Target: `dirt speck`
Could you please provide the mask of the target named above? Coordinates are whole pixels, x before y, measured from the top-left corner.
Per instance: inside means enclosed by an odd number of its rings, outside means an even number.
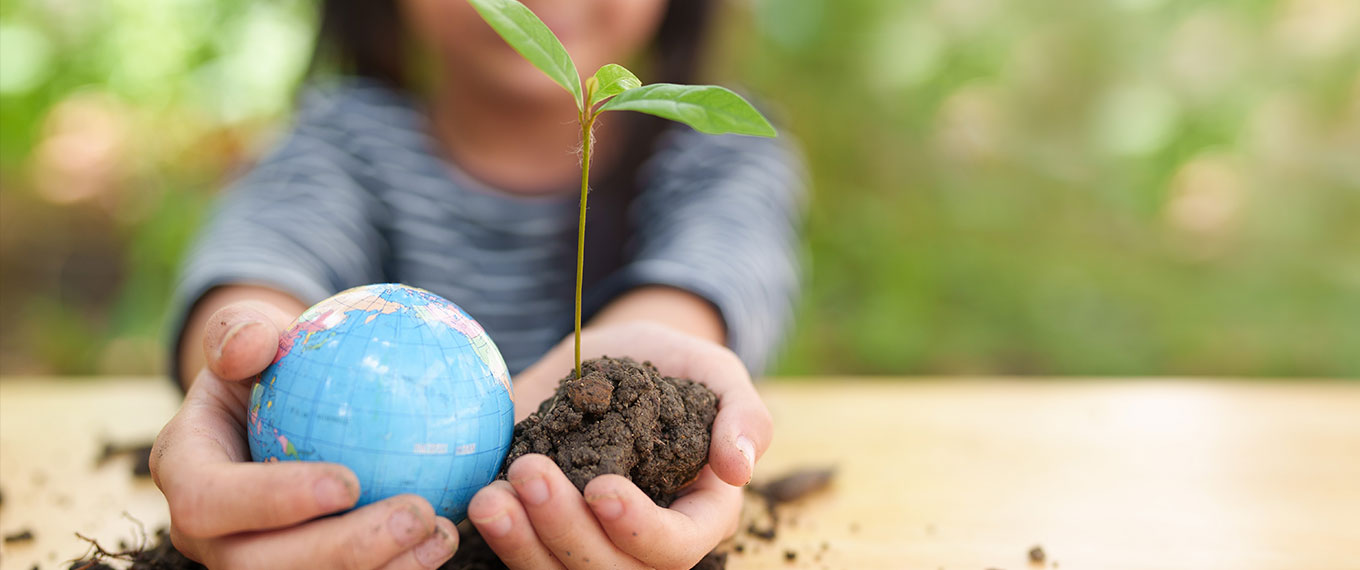
[[[4,544],[11,544],[29,542],[35,539],[33,532],[29,529],[23,529],[19,531],[4,535],[3,540]]]
[[[796,501],[828,487],[834,478],[835,471],[834,467],[817,467],[800,469],[765,484],[753,485],[752,490],[764,496],[768,500],[774,503],[784,503]]]
[[[95,461],[96,467],[101,467],[115,457],[128,456],[132,457],[132,475],[139,477],[150,477],[149,460],[153,446],[153,442],[130,444],[117,444],[106,441]]]
[[[1028,558],[1033,563],[1042,564],[1046,559],[1046,554],[1041,545],[1037,545],[1028,550]]]

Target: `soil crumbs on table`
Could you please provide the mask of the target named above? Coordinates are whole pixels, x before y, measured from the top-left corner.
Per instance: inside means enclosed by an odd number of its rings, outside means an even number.
[[[22,530],[4,535],[3,540],[4,544],[9,544],[32,541],[35,538],[33,532],[29,529],[24,529]]]
[[[109,560],[119,560],[131,563],[126,567],[132,570],[206,570],[204,566],[188,558],[175,549],[169,537],[168,529],[162,528],[156,530],[154,544],[137,548],[123,548],[118,551],[108,551],[92,539],[85,538],[91,545],[92,554],[68,565],[68,570],[110,570],[114,567],[105,562]]]
[[[1043,563],[1046,559],[1046,554],[1042,546],[1036,545],[1028,551],[1029,560],[1034,563]]]
[[[122,445],[106,441],[103,445],[100,455],[96,457],[95,466],[100,467],[117,457],[128,456],[132,457],[132,466],[131,471],[134,477],[150,477],[149,460],[154,442],[127,444]]]
[[[767,529],[751,533],[755,523],[746,531],[731,539],[709,554],[695,566],[694,570],[720,570],[724,568],[731,552],[741,556],[752,552],[746,543],[752,538],[770,542],[777,534],[778,506],[787,502],[799,500],[808,494],[825,486],[806,487],[803,494],[767,494],[761,489],[780,488],[779,481],[809,478],[808,472],[831,473],[826,469],[796,471],[767,485],[753,485],[747,494],[763,504],[763,508],[745,509],[743,519],[775,513],[775,518]],[[167,528],[156,530],[154,542],[148,547],[130,549],[120,543],[120,551],[108,551],[94,541],[90,541],[93,554],[70,564],[68,570],[113,570],[107,561],[124,561],[130,570],[203,570],[204,566],[187,558],[176,550],[170,541]],[[505,566],[469,523],[459,524],[460,544],[454,558],[442,565],[440,570],[503,570]],[[798,558],[797,550],[788,549],[779,553],[787,562]],[[822,542],[822,553],[831,547],[828,542]]]

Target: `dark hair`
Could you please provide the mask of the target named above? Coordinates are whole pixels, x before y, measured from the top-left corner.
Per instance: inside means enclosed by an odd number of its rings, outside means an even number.
[[[333,67],[339,72],[381,80],[399,88],[409,88],[407,35],[395,0],[321,0],[320,27],[311,66],[313,72],[322,67]],[[650,82],[692,83],[708,23],[712,5],[710,0],[670,0],[651,50],[653,58]]]
[[[410,90],[412,78],[409,69],[408,38],[396,0],[322,0],[318,38],[311,64],[311,74],[323,69],[380,80],[400,90]],[[597,178],[592,188],[591,215],[588,222],[586,249],[588,262],[583,276],[587,290],[623,263],[627,253],[625,249],[632,231],[627,220],[627,210],[637,192],[639,169],[653,151],[657,139],[669,123],[648,115],[626,113],[610,119],[627,121],[625,130],[629,141],[614,169]],[[647,51],[645,82],[694,83],[712,9],[711,0],[670,0],[654,41]],[[574,250],[575,235],[571,237]]]

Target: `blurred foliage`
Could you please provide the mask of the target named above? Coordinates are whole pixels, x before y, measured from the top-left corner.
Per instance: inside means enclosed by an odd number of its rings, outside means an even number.
[[[90,3],[67,0],[6,0],[0,4],[0,280],[0,312],[7,319],[0,337],[0,371],[7,373],[145,373],[165,369],[164,314],[180,257],[215,189],[266,142],[306,65],[315,20],[311,3],[296,1],[229,2],[220,0],[112,0]]]
[[[1094,2],[971,0],[781,0],[757,3],[753,23],[762,36],[733,35],[725,49],[742,54],[728,70],[783,104],[809,154],[817,192],[809,228],[813,271],[796,338],[780,371],[787,373],[896,373],[1191,374],[1360,376],[1360,4],[1351,0],[1111,0]]]
[[[710,59],[715,80],[745,84],[775,106],[807,152],[815,190],[807,231],[811,269],[798,327],[778,373],[830,373],[1199,374],[1360,377],[1360,4],[1352,0],[836,0],[749,0],[728,3]],[[300,0],[111,0],[90,5],[72,0],[5,0],[0,7],[0,308],[7,320],[0,343],[0,369],[7,373],[143,373],[163,369],[165,306],[180,255],[215,190],[276,134],[305,67],[314,25],[314,5]]]

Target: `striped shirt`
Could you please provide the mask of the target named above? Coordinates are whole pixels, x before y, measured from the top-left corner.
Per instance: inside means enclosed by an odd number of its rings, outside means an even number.
[[[428,289],[455,302],[481,323],[495,341],[513,374],[527,367],[572,330],[577,196],[522,197],[479,183],[440,156],[424,111],[410,96],[369,80],[349,78],[306,90],[293,127],[281,144],[223,193],[184,264],[174,301],[180,332],[192,304],[214,286],[257,283],[285,291],[309,305],[348,287],[377,282],[399,282]],[[789,326],[799,286],[798,245],[806,182],[798,155],[784,141],[749,137],[704,135],[678,125],[664,132],[650,158],[638,171],[639,190],[626,213],[630,230],[622,259],[585,293],[588,314],[633,287],[664,284],[693,292],[716,306],[726,324],[729,344],[755,375],[762,371]]]

